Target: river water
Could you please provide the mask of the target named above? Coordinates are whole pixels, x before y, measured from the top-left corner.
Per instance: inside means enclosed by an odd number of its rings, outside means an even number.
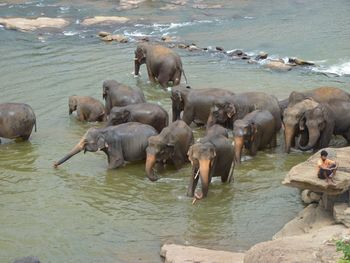
[[[252,55],[264,50],[274,57],[298,57],[317,62],[317,68],[294,69],[289,72],[275,72],[258,65],[253,65],[204,52],[190,52],[179,49],[175,50],[181,55],[188,80],[193,88],[215,87],[240,92],[258,90],[273,94],[282,100],[292,91],[324,86],[340,87],[350,92],[350,17],[350,4],[349,0],[329,1],[323,0],[255,1],[183,1],[185,5],[175,5],[172,11],[161,10],[171,1],[146,1],[134,9],[120,11],[118,1],[65,1],[34,0],[30,1],[0,1],[0,17],[32,17],[43,16],[68,18],[70,25],[62,30],[23,33],[0,28],[0,102],[25,102],[32,106],[37,115],[38,131],[32,134],[30,141],[16,143],[6,140],[0,147],[0,262],[11,262],[14,258],[34,254],[44,262],[160,262],[159,251],[162,243],[171,242],[232,251],[242,251],[259,242],[269,239],[302,208],[298,190],[282,186],[281,181],[292,166],[306,159],[310,154],[295,151],[288,155],[284,153],[280,137],[277,149],[260,152],[256,158],[247,160],[235,171],[235,183],[223,185],[218,179],[211,184],[208,198],[193,205],[185,193],[189,181],[190,165],[178,171],[170,169],[161,174],[162,179],[154,184],[145,178],[143,162],[130,164],[117,170],[107,170],[107,162],[104,153],[79,154],[57,169],[52,168],[53,162],[64,155],[79,139],[89,127],[100,125],[93,123],[80,123],[68,114],[68,95],[88,95],[102,100],[102,82],[107,79],[114,79],[132,86],[140,86],[149,102],[158,102],[170,112],[171,104],[168,92],[148,83],[146,70],[143,65],[141,79],[132,77],[135,37],[146,35],[158,38],[164,35],[176,36],[186,42],[195,43],[201,47],[219,46],[229,50],[240,48]],[[133,21],[124,25],[83,27],[80,23],[84,18],[96,15],[115,15],[129,17]],[[101,30],[125,34],[131,38],[128,44],[102,43],[95,34]],[[204,134],[202,128],[194,128],[196,138]]]

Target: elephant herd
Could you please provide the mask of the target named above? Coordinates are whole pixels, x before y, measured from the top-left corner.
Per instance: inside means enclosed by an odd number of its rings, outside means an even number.
[[[207,196],[209,184],[214,176],[221,177],[222,182],[232,181],[235,165],[240,163],[244,148],[252,157],[260,150],[276,147],[276,137],[282,127],[284,132],[285,151],[289,153],[292,146],[303,151],[320,149],[328,146],[333,135],[342,135],[350,144],[350,94],[338,88],[330,87],[323,87],[303,92],[292,92],[288,98],[280,101],[272,95],[261,92],[252,92],[236,93],[218,88],[206,89],[195,89],[180,84],[181,76],[184,73],[180,57],[173,51],[162,46],[147,44],[140,44],[135,51],[135,75],[139,74],[141,64],[146,64],[149,80],[158,83],[163,87],[173,84],[171,91],[172,109],[172,120],[170,124],[168,114],[159,104],[147,103],[142,90],[125,85],[114,80],[103,81],[102,94],[105,104],[93,98],[84,96],[69,96],[69,115],[76,111],[79,121],[100,121],[105,123],[104,128],[89,128],[72,150],[53,165],[57,167],[79,152],[89,152],[103,151],[107,156],[109,169],[117,168],[128,162],[145,160],[145,174],[152,181],[158,180],[157,167],[171,163],[177,170],[190,161],[192,168],[187,194],[199,200]],[[28,139],[36,122],[33,110],[26,104],[5,103],[0,105],[0,137]],[[206,136],[195,142],[191,125],[206,126]],[[200,177],[202,191],[195,194]]]

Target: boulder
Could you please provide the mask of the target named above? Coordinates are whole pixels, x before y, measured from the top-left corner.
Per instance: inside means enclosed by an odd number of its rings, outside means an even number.
[[[24,32],[29,31],[33,31],[38,29],[47,28],[62,28],[68,25],[69,23],[68,21],[62,18],[37,17],[39,18],[34,19],[20,18],[0,18],[0,25],[3,25],[6,29],[10,29],[22,31]]]
[[[313,232],[325,226],[329,226],[330,225],[335,224],[333,217],[331,212],[326,210],[322,204],[310,204],[298,214],[298,216],[289,222],[278,232],[273,236],[273,239],[281,238],[285,237],[290,236],[300,235]]]
[[[338,169],[334,178],[335,185],[328,184],[325,180],[322,180],[317,177],[317,162],[320,157],[320,151],[311,156],[310,158],[303,162],[293,167],[289,172],[282,183],[285,185],[295,187],[302,189],[308,189],[314,192],[323,193],[327,195],[339,195],[349,190],[350,186],[350,147],[344,147],[342,148],[325,148],[329,153],[333,152],[333,154],[337,157],[333,158],[338,164]]]
[[[262,65],[267,68],[278,71],[287,71],[291,70],[293,66],[288,64],[285,64],[283,61],[279,60],[266,60]]]
[[[333,217],[334,215],[335,222],[344,224],[346,227],[350,227],[350,208],[348,204],[349,203],[335,203],[333,207]]]
[[[238,253],[230,252],[226,251],[212,250],[190,246],[184,246],[172,244],[166,244],[162,246],[160,254],[164,259],[166,263],[181,263],[185,262],[192,263],[212,263],[216,262],[225,263],[238,263],[242,262],[243,263],[244,253]]]
[[[81,24],[81,25],[88,26],[99,24],[122,24],[127,22],[131,20],[130,19],[125,17],[113,16],[96,16],[92,18],[87,18],[82,21]]]
[[[244,258],[244,263],[294,263],[301,262],[305,263],[324,262],[332,262],[336,263],[343,254],[340,252],[336,252],[335,241],[343,237],[348,235],[348,229],[342,225],[332,225],[330,226],[326,226],[312,233],[276,239],[276,240],[259,243],[248,250]]]
[[[306,61],[301,59],[295,58],[288,58],[288,62],[294,64],[304,66],[312,66],[316,64],[314,62]]]
[[[302,201],[306,204],[317,203],[319,202],[322,196],[322,195],[311,191],[308,189],[306,189],[302,191],[301,196]]]
[[[98,36],[103,37],[105,37],[112,34],[110,32],[100,31],[98,34]]]
[[[128,42],[128,38],[126,36],[117,34],[115,35],[106,35],[106,36],[101,38],[101,40],[109,42],[112,41],[116,41],[122,43],[126,43]]]

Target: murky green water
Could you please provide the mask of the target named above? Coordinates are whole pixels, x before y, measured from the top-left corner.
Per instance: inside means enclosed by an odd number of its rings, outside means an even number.
[[[227,50],[241,48],[250,53],[265,51],[276,57],[299,57],[318,62],[320,71],[341,73],[339,77],[328,77],[308,69],[296,69],[288,73],[272,72],[259,66],[208,54],[177,50],[183,59],[184,68],[191,85],[195,88],[209,87],[224,88],[238,92],[253,90],[264,91],[285,99],[291,91],[327,85],[341,87],[350,92],[349,67],[350,5],[348,1],[246,1],[206,1],[210,4],[223,4],[223,9],[196,9],[191,6],[205,1],[190,1],[172,12],[159,10],[167,1],[148,1],[135,10],[117,11],[115,1],[44,1],[11,3],[0,2],[0,16],[47,16],[68,18],[72,23],[67,28],[55,32],[25,33],[0,29],[0,102],[26,102],[32,106],[37,115],[38,133],[33,133],[29,142],[14,143],[8,141],[0,146],[0,262],[10,262],[15,258],[27,255],[36,255],[44,262],[160,262],[159,251],[162,242],[173,242],[234,251],[243,250],[258,242],[269,239],[301,209],[298,191],[281,185],[281,181],[292,166],[306,159],[310,155],[297,152],[285,155],[280,142],[276,149],[263,152],[256,157],[243,163],[235,172],[235,183],[225,186],[217,179],[211,184],[208,199],[191,206],[191,200],[185,196],[190,170],[189,165],[179,171],[171,170],[164,172],[160,181],[152,183],[145,178],[143,162],[130,164],[120,169],[108,171],[104,153],[90,153],[77,155],[58,169],[52,169],[52,163],[65,154],[88,128],[97,124],[83,124],[68,116],[68,95],[90,95],[102,100],[102,81],[112,78],[127,84],[141,87],[149,101],[161,103],[170,113],[171,104],[168,93],[147,83],[145,67],[141,79],[132,78],[134,42],[123,44],[104,44],[95,35],[101,29],[127,34],[131,37],[142,34],[156,36],[166,34],[173,35],[202,47],[221,46]],[[83,18],[94,15],[123,15],[139,21],[122,26],[102,27],[82,27],[79,23]],[[201,129],[195,128],[196,138],[204,133]]]

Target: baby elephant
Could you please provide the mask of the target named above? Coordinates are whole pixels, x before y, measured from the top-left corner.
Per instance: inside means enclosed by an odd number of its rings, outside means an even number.
[[[148,103],[141,103],[139,104],[131,104],[126,106],[120,107],[113,107],[110,113],[108,120],[107,126],[117,125],[122,123],[131,122],[137,122],[149,125],[153,127],[160,133],[168,124],[168,113],[160,106],[156,104]]]
[[[153,170],[154,166],[157,162],[165,164],[165,163],[169,162],[173,163],[176,169],[180,169],[182,165],[188,161],[187,156],[188,148],[193,144],[194,140],[193,133],[189,126],[184,122],[180,120],[172,123],[167,127],[163,129],[159,135],[153,136],[148,139],[148,146],[146,150],[147,154],[146,165],[146,173],[148,177],[151,181],[155,181],[158,179]]]
[[[12,139],[22,138],[24,140],[28,140],[31,134],[33,128],[35,125],[35,132],[36,130],[36,117],[34,113],[32,108],[28,105],[23,103],[4,103],[0,105],[0,136],[5,138]]]
[[[102,103],[96,99],[88,96],[70,96],[69,99],[69,112],[70,116],[74,111],[77,111],[77,116],[80,121],[86,121],[90,122],[99,121],[105,121],[106,119],[105,109]]]
[[[192,165],[192,173],[188,190],[187,195],[193,197],[199,179],[201,177],[202,193],[195,195],[196,199],[201,199],[207,196],[209,184],[210,184],[212,177],[221,177],[221,182],[231,181],[234,167],[234,150],[231,141],[222,135],[217,135],[213,136],[207,136],[203,138],[197,143],[191,146],[188,152],[188,157]]]
[[[246,115],[243,119],[235,121],[233,130],[235,150],[235,159],[236,163],[241,163],[241,154],[243,146],[249,151],[250,155],[255,156],[258,150],[262,150],[269,145],[272,147],[276,147],[276,135],[277,131],[274,117],[269,111],[265,110],[256,110]]]

